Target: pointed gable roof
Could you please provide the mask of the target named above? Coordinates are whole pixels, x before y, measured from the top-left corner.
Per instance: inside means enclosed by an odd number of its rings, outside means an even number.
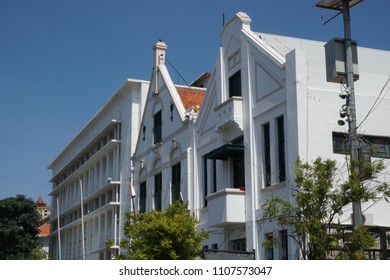
[[[203,101],[205,95],[206,89],[202,88],[197,88],[185,86],[176,86],[176,89],[179,95],[185,109],[186,110],[192,109],[196,112],[198,112]]]

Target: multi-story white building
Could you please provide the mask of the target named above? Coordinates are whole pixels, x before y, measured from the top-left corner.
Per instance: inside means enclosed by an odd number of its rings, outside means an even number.
[[[110,259],[112,255],[117,253],[119,240],[123,238],[122,226],[125,220],[125,212],[130,211],[130,190],[129,186],[130,170],[130,156],[134,151],[140,122],[145,102],[148,85],[147,81],[128,79],[49,166],[53,174],[51,181],[53,185],[51,193],[52,199],[50,247],[51,259]],[[113,240],[115,244],[111,249],[106,249],[105,241],[109,239]]]
[[[55,206],[52,212],[52,241],[54,245],[60,234],[62,243],[67,249],[62,258],[82,258],[80,232],[84,230],[86,254],[90,258],[108,258],[112,252],[104,248],[105,238],[120,239],[123,221],[123,211],[133,209],[127,186],[131,176],[136,192],[134,207],[137,212],[160,210],[177,198],[189,202],[189,209],[200,221],[199,228],[206,228],[211,234],[203,244],[211,249],[254,252],[256,259],[296,259],[300,258],[297,246],[288,235],[288,230],[280,228],[275,221],[264,220],[261,207],[267,199],[277,195],[291,200],[291,187],[293,183],[296,158],[309,162],[318,157],[337,159],[341,166],[345,161],[344,138],[348,128],[338,125],[339,112],[346,101],[338,97],[343,90],[343,85],[326,82],[325,43],[321,42],[255,32],[251,30],[251,19],[244,13],[238,13],[223,26],[219,53],[212,73],[203,75],[189,86],[174,85],[165,64],[167,47],[164,42],[158,42],[154,49],[155,60],[149,88],[147,82],[131,83],[136,89],[141,102],[128,102],[121,112],[121,143],[112,143],[103,150],[107,158],[96,157],[87,165],[82,156],[102,141],[91,130],[100,127],[99,131],[118,130],[111,114],[99,112],[80,134],[49,167],[53,170],[53,204],[60,207],[60,231],[57,230]],[[380,149],[371,158],[378,157],[387,160],[390,156],[390,128],[385,125],[390,118],[390,98],[385,95],[389,92],[390,52],[358,47],[359,79],[355,84],[357,115],[360,139]],[[390,228],[390,206],[383,200],[362,205],[366,225]],[[279,246],[266,251],[261,244],[270,233],[279,239]],[[80,212],[80,186],[87,189],[83,197],[83,213]],[[350,210],[341,219],[342,224],[351,224]],[[119,157],[119,169],[106,167],[109,162],[117,163]],[[58,246],[52,245],[53,256],[58,256]],[[106,181],[107,170],[116,170],[110,175],[111,181]],[[137,117],[132,115],[134,105],[138,108]],[[107,197],[120,197],[121,200],[107,200]],[[113,162],[109,154],[116,155],[120,155]],[[390,233],[384,240],[389,247]],[[91,182],[97,182],[95,176],[101,179],[96,186]],[[207,89],[196,87],[203,84]],[[386,173],[382,179],[388,180]]]
[[[152,78],[147,98],[136,149],[132,157],[134,169],[134,184],[137,190],[136,209],[141,213],[152,209],[161,210],[173,201],[181,199],[188,201],[190,209],[194,209],[198,188],[193,175],[193,166],[195,162],[196,151],[193,150],[195,137],[194,124],[206,90],[200,87],[190,86],[178,86],[173,83],[165,63],[166,51],[167,47],[164,42],[158,42],[154,48],[155,56]],[[198,84],[208,79],[207,73],[197,79],[193,84]]]
[[[257,259],[299,259],[299,251],[286,230],[279,227],[275,221],[264,220],[261,207],[270,197],[279,196],[287,200],[291,199],[291,188],[293,184],[295,162],[298,158],[309,162],[318,157],[337,159],[342,167],[345,163],[347,126],[339,126],[337,121],[340,117],[339,111],[346,101],[339,97],[344,85],[327,82],[324,42],[307,40],[254,32],[250,27],[251,19],[244,13],[238,13],[225,24],[221,36],[222,42],[218,58],[207,88],[207,92],[195,125],[195,147],[197,163],[193,171],[197,177],[198,195],[193,210],[197,213],[203,227],[210,229],[212,234],[206,243],[213,248],[254,251]],[[389,91],[390,65],[390,52],[358,47],[359,73],[361,78],[355,82],[357,117],[360,139],[376,147],[378,152],[371,156],[383,158],[389,165],[390,147],[390,128],[384,124],[390,120],[390,97],[385,95]],[[381,199],[375,203],[362,204],[366,225],[390,227],[390,205]],[[271,251],[262,248],[262,241],[270,234],[279,239],[279,246]],[[346,212],[340,223],[351,224],[350,211]],[[387,232],[387,248],[389,248],[389,232]],[[382,178],[388,180],[388,174]]]

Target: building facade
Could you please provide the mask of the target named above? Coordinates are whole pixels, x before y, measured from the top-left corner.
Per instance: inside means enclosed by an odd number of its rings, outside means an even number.
[[[192,173],[195,151],[193,150],[194,130],[193,126],[205,93],[205,89],[193,86],[180,86],[174,85],[165,64],[165,59],[167,47],[164,42],[158,42],[154,48],[155,62],[151,81],[136,148],[132,158],[134,174],[134,184],[137,194],[135,202],[137,211],[142,213],[151,210],[162,210],[169,204],[176,200],[184,200],[189,202],[189,208],[193,208],[196,187],[194,183],[194,178]]]
[[[212,72],[203,74],[192,85],[180,86],[173,83],[165,63],[167,48],[164,42],[157,42],[154,49],[154,61],[152,77],[149,82],[129,83],[137,87],[138,102],[130,101],[121,109],[121,117],[117,118],[108,113],[99,112],[80,134],[49,167],[53,170],[53,204],[61,210],[52,216],[52,248],[54,256],[58,256],[58,236],[68,251],[62,254],[64,258],[81,258],[80,232],[84,231],[87,258],[109,258],[113,251],[104,249],[104,240],[111,238],[117,241],[121,238],[124,212],[131,209],[140,212],[163,209],[174,200],[188,201],[189,210],[200,222],[199,227],[207,229],[211,235],[204,243],[205,248],[226,251],[251,252],[256,259],[300,259],[299,249],[289,236],[289,231],[280,227],[275,221],[263,219],[262,205],[271,197],[279,196],[287,200],[292,200],[291,188],[294,183],[295,162],[298,158],[310,162],[318,157],[334,159],[340,163],[340,176],[347,176],[345,164],[347,151],[345,143],[347,128],[337,123],[345,101],[339,97],[344,93],[343,84],[329,83],[326,79],[325,43],[321,42],[255,32],[251,30],[251,18],[242,11],[225,23],[221,35],[221,46]],[[385,95],[389,90],[390,52],[358,47],[359,79],[355,84],[359,141],[374,146],[376,150],[371,159],[383,159],[389,165],[390,149],[390,128],[384,125],[389,118],[390,98]],[[362,203],[365,225],[385,228],[390,226],[390,206],[383,198],[373,203]],[[102,141],[91,135],[105,135],[111,130],[116,136],[104,142],[111,145],[103,150],[107,158],[100,156],[86,165],[83,156]],[[279,246],[265,250],[261,244],[270,235],[278,239]],[[339,222],[346,225],[351,225],[351,211],[347,210]],[[129,177],[137,195],[131,200],[128,190]],[[386,232],[385,241],[390,249],[390,234]],[[102,133],[91,133],[97,126]],[[388,168],[381,179],[387,180]],[[86,189],[80,199],[80,187]],[[133,115],[134,105],[138,114]]]
[[[270,198],[278,196],[286,200],[292,200],[291,187],[293,186],[295,162],[298,158],[310,162],[318,157],[334,159],[339,162],[340,176],[346,178],[347,127],[338,125],[341,110],[346,100],[339,98],[346,92],[342,84],[327,83],[324,42],[253,32],[250,27],[251,19],[244,13],[238,13],[224,25],[221,37],[222,44],[195,127],[197,165],[193,171],[197,175],[198,197],[194,206],[203,227],[212,230],[207,246],[223,250],[239,250],[254,251],[256,259],[300,259],[299,249],[289,236],[289,231],[279,227],[275,221],[263,219],[262,205]],[[372,159],[379,158],[389,165],[390,129],[382,125],[384,120],[390,120],[390,98],[384,93],[389,91],[390,52],[358,47],[360,78],[355,84],[359,141],[375,147],[377,152],[371,155]],[[388,227],[390,223],[389,215],[390,205],[381,198],[377,202],[362,203],[365,224],[369,226]],[[262,242],[270,235],[278,239],[278,247],[268,251],[262,247]],[[347,209],[339,221],[346,225],[351,224],[351,211]],[[387,249],[390,248],[390,237],[387,231]],[[388,180],[388,168],[381,179]]]
[[[51,259],[110,259],[119,252],[119,240],[123,238],[122,225],[125,220],[125,212],[130,210],[130,165],[130,156],[134,151],[148,86],[148,81],[134,80],[128,79],[49,166],[53,174],[51,181],[53,185],[51,193],[52,198],[50,248]],[[113,240],[115,245],[108,249],[105,244],[106,240]]]

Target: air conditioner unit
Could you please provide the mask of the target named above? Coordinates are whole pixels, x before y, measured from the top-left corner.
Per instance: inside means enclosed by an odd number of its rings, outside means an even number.
[[[345,39],[339,38],[334,38],[325,44],[326,73],[328,82],[341,83],[346,84],[346,78],[345,55]],[[352,40],[352,53],[353,73],[354,81],[359,79],[358,59],[357,48],[357,42]]]

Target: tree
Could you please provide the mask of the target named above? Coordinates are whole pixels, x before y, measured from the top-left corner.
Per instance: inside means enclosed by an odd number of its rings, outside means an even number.
[[[40,246],[37,235],[39,233],[38,227],[40,223],[40,219],[35,202],[31,199],[27,199],[24,195],[16,195],[16,197],[11,197],[0,200],[0,259],[5,260],[17,260],[32,259],[34,254],[34,250]]]
[[[317,158],[312,164],[305,163],[298,159],[296,163],[295,176],[295,184],[292,188],[293,201],[286,201],[279,197],[274,197],[268,200],[262,207],[265,219],[276,219],[279,225],[284,228],[289,228],[293,239],[299,246],[303,259],[326,259],[332,250],[341,252],[338,257],[351,259],[362,258],[360,251],[373,245],[373,240],[365,227],[355,228],[349,239],[341,243],[343,231],[338,219],[343,213],[346,207],[354,201],[358,200],[365,202],[383,197],[387,200],[390,194],[388,183],[370,180],[362,182],[357,186],[350,179],[340,183],[336,178],[338,170],[334,160]],[[379,161],[361,167],[360,171],[370,175],[373,180],[385,168],[383,162]],[[273,245],[274,240],[266,240],[263,245],[267,248]]]
[[[146,213],[135,215],[131,212],[127,213],[127,221],[125,222],[124,229],[127,240],[122,240],[120,246],[127,249],[127,253],[117,257],[117,259],[157,260],[190,260],[200,258],[202,254],[201,246],[201,242],[209,236],[205,230],[198,232],[197,227],[198,222],[186,209],[186,204],[177,201],[170,205],[163,211],[158,211],[154,210]],[[109,247],[113,244],[111,240],[105,244]]]

